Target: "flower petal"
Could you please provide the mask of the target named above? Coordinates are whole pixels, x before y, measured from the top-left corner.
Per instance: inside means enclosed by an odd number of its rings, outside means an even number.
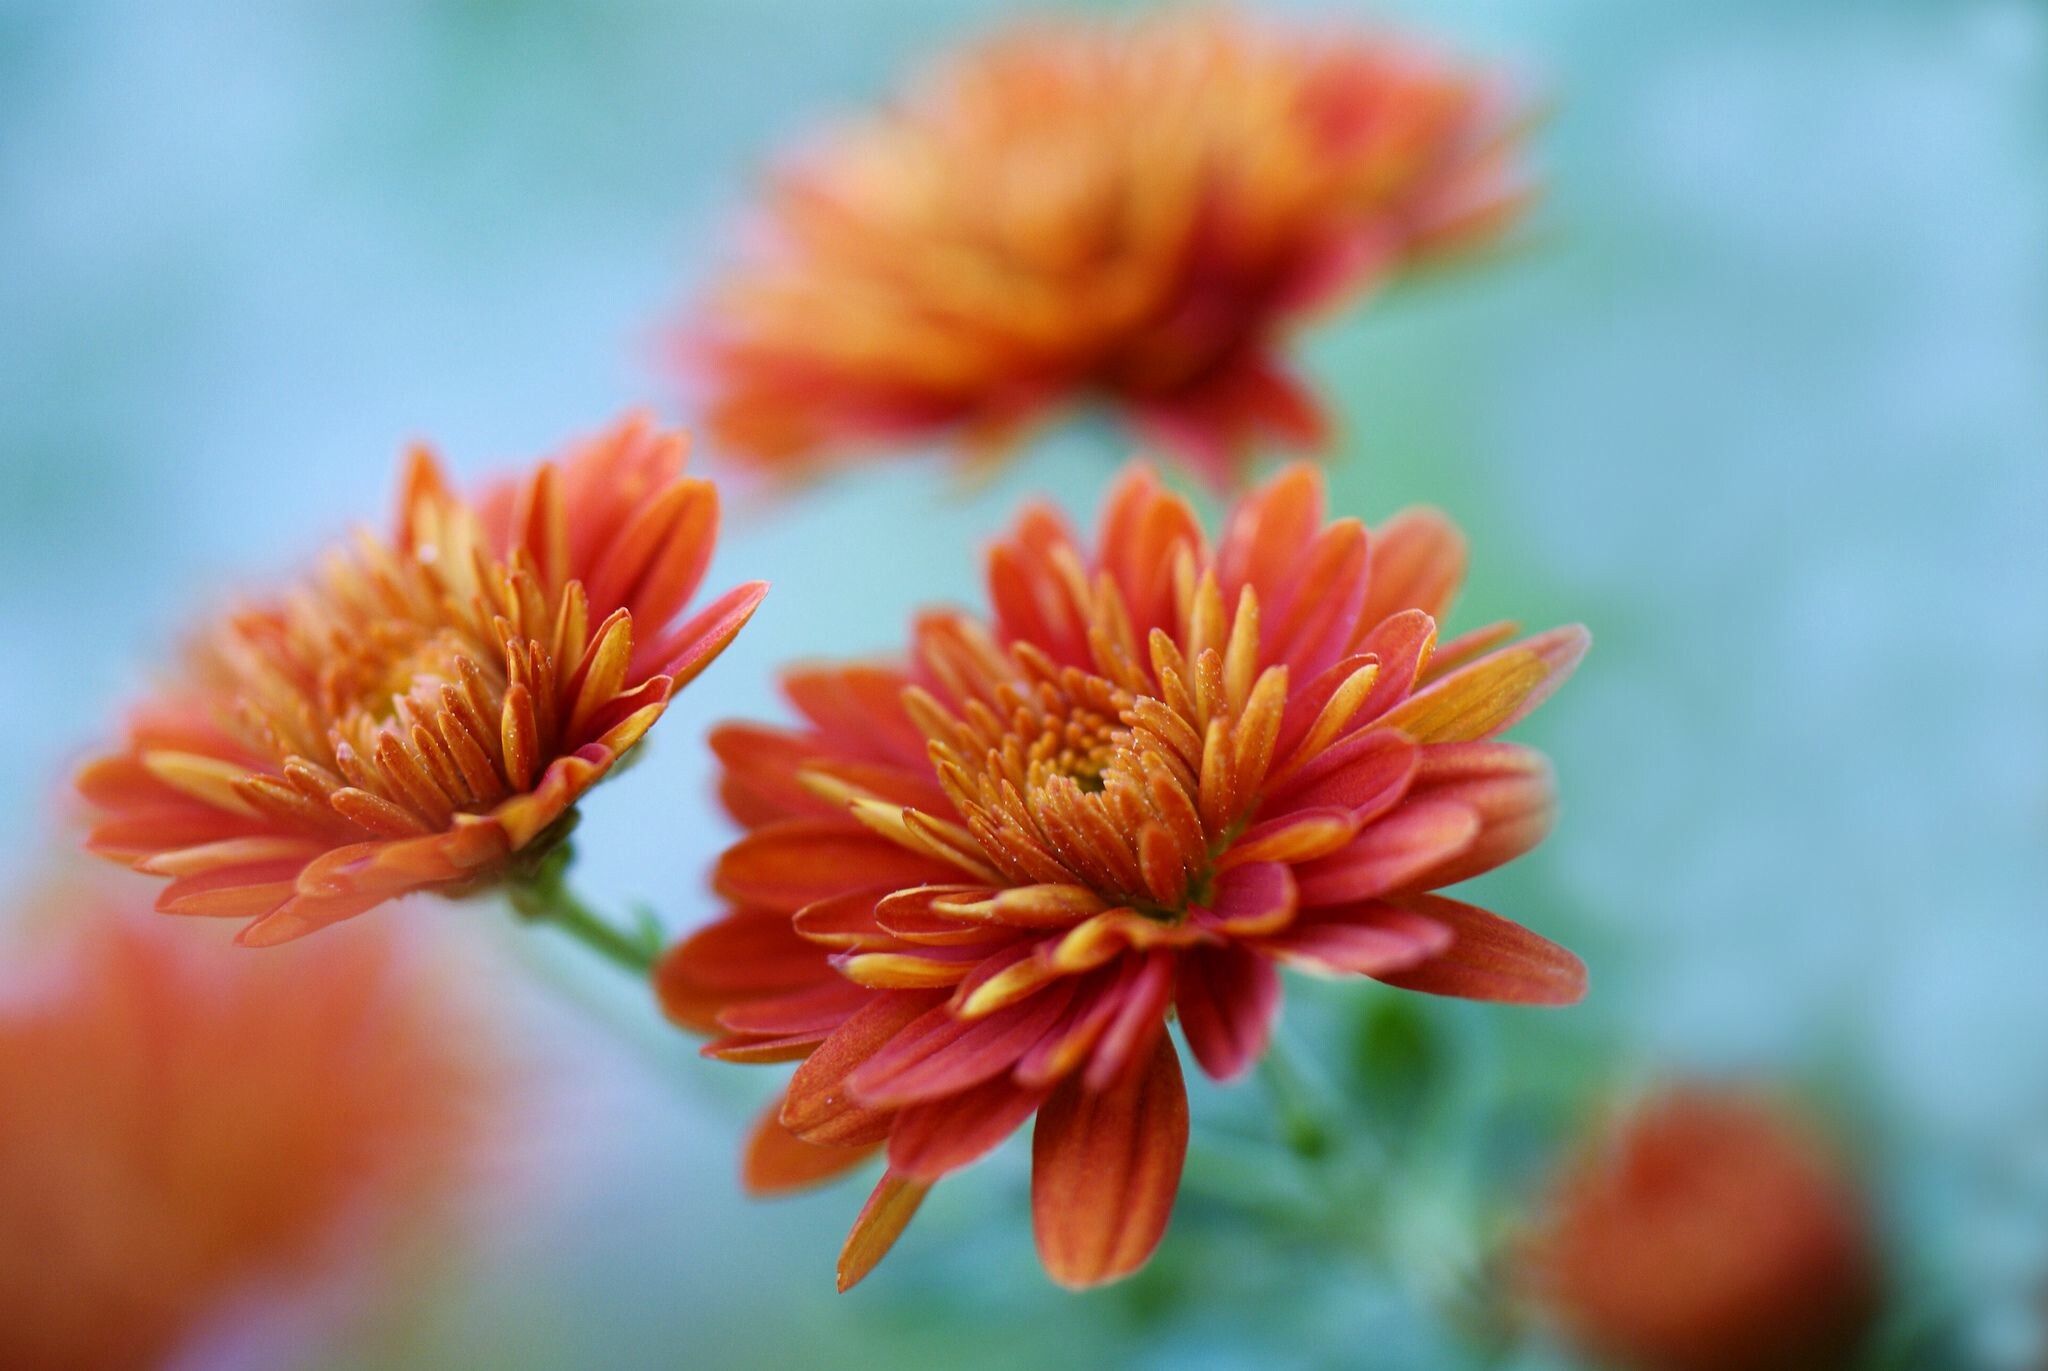
[[[1324,523],[1324,478],[1312,464],[1295,461],[1232,507],[1216,555],[1218,581],[1226,596],[1234,602],[1240,586],[1251,585],[1265,604],[1277,604],[1287,587],[1286,578]]]
[[[1365,975],[1381,977],[1420,965],[1451,946],[1451,931],[1436,921],[1389,902],[1375,901],[1356,905],[1309,911],[1280,934],[1260,942],[1259,949],[1297,968],[1319,975]]]
[[[1420,764],[1420,751],[1411,740],[1391,729],[1374,728],[1357,731],[1327,749],[1280,786],[1267,798],[1270,809],[1340,807],[1348,810],[1364,824],[1393,807],[1407,791]]]
[[[1450,947],[1411,970],[1377,976],[1389,985],[1433,994],[1514,1004],[1562,1006],[1578,1003],[1587,994],[1586,968],[1574,954],[1512,922],[1483,909],[1439,896],[1416,896],[1403,903],[1452,932]]]
[[[1501,741],[1435,745],[1425,749],[1412,794],[1419,800],[1448,800],[1468,806],[1480,819],[1480,832],[1464,851],[1411,881],[1410,888],[1424,890],[1450,885],[1489,871],[1531,850],[1548,834],[1555,817],[1554,781],[1548,761],[1534,749]]]
[[[668,1018],[685,1028],[702,1033],[715,1030],[718,1012],[737,1002],[780,994],[838,980],[818,947],[798,937],[786,915],[766,910],[742,909],[700,929],[664,954],[653,975],[654,988]]]
[[[1216,878],[1214,893],[1208,906],[1193,911],[1196,923],[1239,938],[1275,932],[1286,925],[1293,917],[1298,904],[1298,892],[1293,871],[1279,862],[1257,862],[1228,868]]]
[[[1070,1076],[1042,1104],[1034,1132],[1032,1190],[1034,1230],[1041,1259],[1053,1280],[1069,1288],[1085,1288],[1128,1276],[1145,1263],[1165,1232],[1177,1191],[1188,1139],[1187,1101],[1176,1054],[1169,1040],[1160,1038],[1145,1069],[1125,1074],[1109,1091],[1094,1091]]]
[[[893,764],[927,772],[926,740],[904,712],[900,697],[910,682],[904,673],[894,668],[869,664],[836,664],[788,670],[781,678],[783,692],[801,713],[820,729],[832,755]]]
[[[1371,626],[1405,609],[1418,609],[1441,622],[1463,578],[1468,550],[1464,536],[1446,516],[1434,509],[1418,508],[1401,512],[1373,532],[1369,595],[1362,622]]]
[[[929,1183],[978,1160],[1009,1137],[1038,1107],[1048,1092],[1048,1087],[1026,1088],[1004,1075],[983,1082],[964,1091],[905,1107],[892,1125],[887,1149],[891,1172]]]
[[[897,846],[849,821],[797,819],[764,826],[742,839],[721,856],[712,877],[715,890],[728,899],[791,914],[809,904],[854,889],[873,887],[901,888],[949,881],[959,873],[934,859]]]
[[[818,796],[800,781],[800,773],[819,756],[820,741],[785,729],[745,723],[726,723],[711,729],[707,740],[721,767],[720,796],[731,816],[750,828],[764,826],[776,820],[800,817],[831,818],[843,814],[843,804]]]
[[[1410,799],[1394,812],[1365,827],[1351,842],[1334,854],[1303,865],[1295,871],[1303,906],[1337,905],[1375,898],[1406,886],[1467,850],[1481,832],[1481,819],[1473,809],[1456,801]]]
[[[1249,828],[1220,860],[1230,868],[1249,862],[1301,863],[1338,850],[1358,832],[1360,821],[1347,807],[1300,808]]]
[[[858,1165],[874,1154],[877,1146],[821,1146],[804,1141],[781,1124],[779,1099],[758,1117],[750,1133],[742,1157],[741,1177],[744,1188],[753,1195],[774,1195],[806,1188],[836,1177]]]
[[[842,1294],[859,1283],[887,1253],[915,1214],[929,1188],[926,1184],[885,1172],[859,1215],[842,1249],[837,1266],[837,1287]]]
[[[1568,626],[1535,636],[1490,654],[1428,685],[1382,718],[1383,725],[1398,728],[1420,743],[1451,742],[1484,739],[1505,731],[1538,706],[1567,679],[1589,646],[1590,637],[1582,626]]]
[[[716,659],[747,623],[769,589],[766,582],[749,582],[728,591],[687,622],[647,646],[643,660],[658,666],[661,673],[672,677],[674,689],[680,691]]]
[[[963,1020],[942,1004],[900,1029],[847,1078],[847,1085],[858,1099],[871,1106],[900,1106],[966,1090],[985,1080],[1006,1072],[1057,1023],[1073,994],[1072,984],[1063,980],[1024,1000],[979,1019]]]
[[[1205,1073],[1220,1082],[1236,1079],[1265,1052],[1281,998],[1280,979],[1267,959],[1242,946],[1195,949],[1181,958],[1174,1001],[1188,1046]]]
[[[1137,1062],[1142,1061],[1154,1043],[1164,1038],[1166,1011],[1172,999],[1179,957],[1161,949],[1137,958],[1137,973],[1121,985],[1114,1014],[1106,1025],[1084,1073],[1083,1082],[1089,1090],[1108,1090]]]
[[[810,1054],[792,1077],[780,1116],[783,1125],[807,1141],[831,1146],[877,1142],[886,1136],[889,1113],[869,1108],[855,1099],[847,1083],[848,1077],[901,1030],[931,1009],[938,999],[932,992],[905,991],[878,993]]]

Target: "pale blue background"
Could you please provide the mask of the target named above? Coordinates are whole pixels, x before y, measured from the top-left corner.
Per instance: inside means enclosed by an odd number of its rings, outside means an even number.
[[[1477,548],[1466,618],[1587,619],[1598,642],[1583,674],[1528,731],[1558,759],[1568,811],[1560,834],[1507,885],[1591,955],[1597,990],[1585,1013],[1650,1063],[1853,1078],[1890,1135],[1889,1202],[1948,1281],[1968,1292],[1983,1356],[2018,1355],[2048,1233],[2048,475],[2048,12],[2025,0],[1870,3],[1445,0],[1398,11],[1520,71],[1551,107],[1536,147],[1547,199],[1514,253],[1405,290],[1312,340],[1308,362],[1344,419],[1339,505],[1373,517],[1427,498],[1465,522]],[[1009,7],[918,0],[288,5],[3,0],[0,13],[0,854],[23,880],[60,849],[59,778],[207,599],[385,506],[399,444],[429,434],[467,471],[532,455],[636,402],[677,408],[654,360],[675,308],[717,262],[724,224],[768,150],[821,115],[879,93],[904,62]],[[636,1024],[665,1065],[586,1072],[485,1248],[389,1337],[394,1361],[452,1366],[874,1364],[1043,1363],[1055,1338],[1165,1366],[1415,1363],[1411,1329],[1368,1292],[1335,1292],[1299,1322],[1230,1314],[1164,1333],[1101,1301],[1055,1302],[1031,1268],[1017,1156],[949,1185],[869,1290],[838,1300],[828,1272],[857,1189],[758,1210],[731,1193],[731,1136],[765,1079],[702,1067],[594,975],[577,981]],[[587,883],[606,899],[650,896],[677,927],[705,917],[699,874],[722,835],[693,733],[714,716],[764,712],[774,662],[889,646],[918,601],[968,591],[977,547],[1024,492],[1047,487],[1087,511],[1111,470],[1097,440],[1080,433],[975,493],[913,465],[852,476],[787,511],[736,513],[717,570],[777,583],[757,623],[665,722],[652,757],[587,807]],[[919,1323],[917,1294],[937,1282],[977,1309],[966,1327]]]

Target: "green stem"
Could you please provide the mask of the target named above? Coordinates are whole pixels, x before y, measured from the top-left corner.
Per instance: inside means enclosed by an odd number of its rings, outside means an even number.
[[[1281,1040],[1275,1037],[1258,1065],[1258,1074],[1278,1116],[1284,1141],[1291,1150],[1306,1160],[1315,1161],[1328,1154],[1335,1134],[1322,1103],[1303,1072],[1296,1066]]]
[[[513,910],[524,920],[551,925],[577,939],[587,947],[637,977],[644,978],[653,972],[661,951],[652,938],[637,937],[619,929],[570,891],[559,865],[525,881],[515,881],[506,888]]]

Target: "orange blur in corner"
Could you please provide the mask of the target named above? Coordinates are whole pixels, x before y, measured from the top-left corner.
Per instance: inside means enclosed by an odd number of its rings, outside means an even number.
[[[14,1371],[87,1371],[160,1365],[235,1309],[260,1313],[319,1282],[323,1300],[384,1268],[466,1176],[495,1078],[428,965],[376,927],[351,927],[312,952],[244,957],[200,927],[127,913],[89,896],[61,914],[57,935],[11,957],[0,999],[0,1329],[0,1363]]]

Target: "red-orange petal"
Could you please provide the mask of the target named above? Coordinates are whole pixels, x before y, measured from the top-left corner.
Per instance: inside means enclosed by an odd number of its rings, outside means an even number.
[[[864,1279],[889,1251],[915,1214],[929,1188],[927,1184],[886,1172],[870,1196],[842,1248],[837,1267],[837,1287],[842,1294]]]
[[[897,1032],[848,1077],[847,1084],[856,1098],[873,1106],[901,1106],[966,1090],[989,1078],[1006,1072],[1057,1023],[1073,993],[1071,982],[1059,981],[1022,1001],[977,1019],[963,1020],[941,1004]]]
[[[787,916],[767,910],[741,909],[698,930],[666,953],[654,972],[653,985],[666,1014],[682,1027],[701,1032],[713,1031],[720,1010],[746,1000],[785,993],[840,979],[831,970],[819,948],[796,935]]]
[[[1449,861],[1420,875],[1409,888],[1420,890],[1436,889],[1480,875],[1530,851],[1548,834],[1555,817],[1554,785],[1550,765],[1540,752],[1517,744],[1492,741],[1431,746],[1425,749],[1413,792],[1416,799],[1451,800],[1469,807],[1480,819],[1480,831],[1471,844]]]
[[[939,1001],[935,993],[918,991],[879,992],[809,1055],[791,1079],[780,1117],[784,1125],[804,1139],[826,1145],[846,1145],[878,1141],[886,1135],[888,1113],[861,1104],[848,1085],[848,1077],[893,1037]]]
[[[758,1116],[746,1142],[742,1158],[741,1177],[744,1188],[754,1195],[773,1195],[808,1188],[843,1174],[873,1156],[879,1145],[851,1146],[819,1146],[798,1137],[781,1124],[779,1099]]]
[[[1005,1075],[988,1080],[964,1091],[910,1106],[898,1113],[889,1136],[888,1155],[891,1172],[931,1183],[977,1160],[1003,1142],[1032,1115],[1047,1094],[1047,1087],[1021,1087]]]
[[[1420,764],[1419,750],[1411,740],[1391,729],[1372,728],[1356,731],[1322,753],[1282,785],[1269,797],[1268,804],[1286,809],[1342,807],[1364,823],[1392,808],[1406,793]]]
[[[1373,901],[1355,905],[1309,911],[1278,936],[1260,941],[1260,950],[1293,966],[1320,975],[1366,975],[1386,979],[1393,973],[1416,967],[1443,953],[1452,943],[1451,930],[1435,920],[1389,902]]]
[[[1439,896],[1414,896],[1402,903],[1451,931],[1452,939],[1447,949],[1410,970],[1377,976],[1392,986],[1439,995],[1526,1005],[1563,1006],[1578,1003],[1588,991],[1585,965],[1571,952],[1508,920],[1483,909]]]
[[[851,889],[907,887],[948,882],[959,875],[955,869],[930,857],[904,849],[848,820],[796,819],[768,825],[740,840],[722,855],[714,871],[713,886],[726,898],[788,913]]]
[[[1211,1078],[1225,1082],[1241,1076],[1265,1051],[1280,1004],[1282,986],[1269,960],[1241,946],[1195,949],[1181,958],[1174,1001],[1185,1038],[1199,1065]]]
[[[1406,886],[1422,874],[1434,870],[1469,848],[1481,830],[1480,818],[1473,809],[1456,801],[1410,799],[1397,810],[1365,827],[1349,844],[1331,855],[1305,864],[1295,871],[1302,906],[1336,905],[1375,898]]]
[[[1462,580],[1467,556],[1466,538],[1446,516],[1432,508],[1404,510],[1373,532],[1369,594],[1362,622],[1370,626],[1404,609],[1419,609],[1441,622]]]
[[[751,618],[769,588],[766,582],[749,582],[730,590],[682,625],[647,646],[644,659],[673,679],[673,689],[680,691],[719,656]]]
[[[1164,1235],[1176,1195],[1188,1140],[1188,1108],[1177,1055],[1163,1036],[1155,1045],[1147,1067],[1126,1074],[1107,1091],[1095,1091],[1070,1076],[1042,1104],[1034,1132],[1032,1194],[1035,1237],[1042,1262],[1053,1280],[1069,1288],[1085,1288],[1126,1277],[1144,1264]]]
[[[1590,638],[1584,627],[1573,625],[1549,631],[1490,654],[1426,686],[1380,720],[1423,743],[1459,742],[1488,738],[1507,730],[1551,695],[1571,674],[1589,646]]]

